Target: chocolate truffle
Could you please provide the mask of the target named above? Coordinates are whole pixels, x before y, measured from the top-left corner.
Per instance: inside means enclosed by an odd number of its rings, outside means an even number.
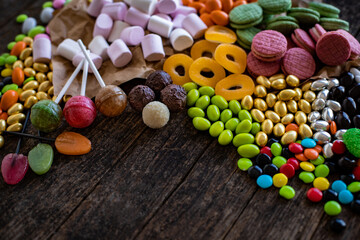
[[[185,108],[186,104],[186,93],[185,89],[181,86],[173,84],[170,84],[163,89],[160,94],[160,98],[163,103],[168,107],[170,111],[174,112],[178,112]]]
[[[162,103],[157,101],[153,101],[146,105],[143,109],[142,114],[143,122],[149,127],[155,129],[160,128],[164,126],[168,123],[170,117],[170,113],[169,110],[166,105]]]
[[[172,84],[172,80],[169,74],[161,70],[159,70],[150,74],[147,78],[145,85],[149,86],[155,93],[159,93],[162,89],[166,87],[167,85]]]
[[[149,87],[144,85],[136,85],[130,92],[128,98],[129,98],[129,102],[132,108],[136,111],[141,112],[145,106],[146,105],[150,102],[154,101],[155,99],[155,94],[153,90]]]

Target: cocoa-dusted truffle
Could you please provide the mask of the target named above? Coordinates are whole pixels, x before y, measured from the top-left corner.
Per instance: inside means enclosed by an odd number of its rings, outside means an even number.
[[[164,88],[170,84],[172,84],[172,80],[169,74],[161,70],[159,70],[150,74],[147,78],[145,85],[149,86],[154,92],[158,93]]]
[[[149,87],[144,85],[137,85],[131,90],[128,96],[129,102],[132,108],[136,111],[141,112],[145,106],[146,105],[150,102],[154,101],[155,99],[155,94],[153,90]]]
[[[160,98],[163,103],[168,107],[170,111],[174,112],[178,112],[185,108],[186,104],[186,93],[185,89],[181,86],[173,84],[170,84],[163,89],[160,94]]]

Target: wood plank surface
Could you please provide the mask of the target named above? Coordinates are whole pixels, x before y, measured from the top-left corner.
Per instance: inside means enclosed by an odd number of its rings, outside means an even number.
[[[172,115],[168,126],[158,130],[149,129],[142,122],[141,115],[133,112],[129,106],[121,116],[114,118],[106,118],[99,115],[90,128],[76,131],[88,137],[92,143],[92,151],[85,156],[71,157],[56,153],[53,164],[49,172],[39,177],[30,170],[22,182],[15,186],[6,185],[2,179],[0,183],[0,239],[211,239],[359,239],[360,233],[359,222],[360,216],[351,212],[349,207],[345,206],[341,216],[348,224],[346,231],[342,234],[334,234],[328,227],[330,217],[323,213],[323,204],[313,204],[306,200],[305,193],[310,186],[302,183],[296,177],[288,183],[296,189],[296,197],[289,202],[278,195],[278,189],[262,190],[257,187],[255,181],[239,170],[236,163],[239,157],[234,146],[221,146],[206,133],[200,133],[193,128],[191,121],[186,115],[186,111]],[[0,50],[5,52],[7,43],[13,40],[21,31],[21,24],[15,23],[15,17],[22,12],[38,19],[44,1],[24,0],[20,1],[2,0],[0,4]],[[360,1],[354,0],[340,1],[326,0],[342,10],[341,17],[351,23],[351,34],[358,34],[360,27]],[[16,149],[17,138],[6,136],[6,146],[0,150],[0,159]],[[25,154],[39,142],[25,138],[20,152]],[[65,130],[74,130],[64,123],[58,131],[48,136],[53,137]],[[37,133],[33,127],[28,126],[28,132]]]

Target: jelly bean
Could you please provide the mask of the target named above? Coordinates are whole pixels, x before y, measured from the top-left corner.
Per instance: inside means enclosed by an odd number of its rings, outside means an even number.
[[[295,143],[291,143],[289,146],[289,150],[293,153],[298,154],[296,153],[301,153],[303,152],[303,148],[301,144]]]
[[[9,90],[2,96],[0,104],[0,108],[5,111],[7,110],[18,101],[18,93],[16,91],[12,90]]]
[[[214,10],[216,11],[212,11],[210,15],[211,19],[216,25],[225,26],[229,23],[229,17],[227,13],[223,11],[219,10]]]
[[[259,156],[258,154],[255,161],[256,165],[257,165],[262,168],[264,168],[265,165],[269,164],[273,163],[272,162],[271,158],[267,155],[265,154],[261,154],[260,152]]]
[[[264,189],[270,188],[273,183],[272,177],[268,175],[264,175],[266,174],[259,176],[256,181],[258,186]]]
[[[59,152],[66,155],[82,155],[88,153],[91,149],[91,141],[82,135],[74,132],[63,132],[56,138],[55,142],[55,146],[58,152]]]
[[[205,117],[205,112],[200,108],[196,107],[193,107],[189,108],[187,112],[189,117],[191,118],[200,117]]]
[[[3,113],[0,113],[0,120],[7,120],[8,116],[9,115],[5,112],[1,112]]]
[[[200,14],[200,18],[207,26],[208,27],[213,26],[214,24],[211,19],[211,15],[208,13],[205,12]],[[206,8],[201,8],[204,9]]]
[[[220,110],[224,110],[224,109],[228,108],[228,103],[225,99],[225,98],[219,95],[216,95],[211,98],[211,103],[214,104],[219,107]]]
[[[195,104],[195,107],[198,107],[204,110],[209,106],[210,102],[210,97],[206,95],[204,95],[199,98],[197,100]]]
[[[215,91],[214,88],[213,88],[209,86],[203,86],[198,89],[201,95],[206,95],[210,97],[214,96],[215,95]]]
[[[16,22],[21,23],[22,23],[29,17],[25,14],[21,14],[16,17]]]
[[[345,153],[346,149],[346,147],[343,141],[341,140],[336,140],[331,144],[333,144],[331,149],[333,153],[337,154],[341,154]]]
[[[295,168],[290,164],[286,163],[282,165],[279,170],[281,174],[282,173],[285,174],[288,178],[292,178],[295,174]]]
[[[324,163],[325,161],[324,157],[320,155],[319,155],[317,159],[313,160],[311,160],[309,161],[315,165],[319,165]]]
[[[196,102],[199,99],[200,95],[199,91],[197,89],[193,89],[191,90],[187,93],[186,102],[187,100],[187,105],[189,106],[193,106]]]
[[[209,129],[211,125],[211,124],[209,120],[202,117],[196,117],[194,118],[193,119],[193,124],[196,129],[200,131],[205,131]]]
[[[5,59],[5,63],[8,64],[13,64],[16,60],[17,62],[17,57],[15,56],[11,55],[9,56]]]
[[[330,185],[329,181],[326,178],[322,177],[318,177],[314,179],[313,184],[314,187],[319,189],[319,190],[323,191],[328,189]]]
[[[51,146],[47,144],[39,143],[36,147],[31,150],[30,151],[28,155],[28,159],[30,167],[36,174],[41,175],[47,173],[50,168],[52,164],[54,155],[53,150]]]
[[[45,33],[45,27],[41,26],[37,26],[33,28],[28,32],[28,36],[32,38],[33,38],[37,35],[43,33]]]
[[[301,145],[306,148],[312,148],[316,146],[316,141],[310,138],[306,138],[301,141]]]
[[[6,77],[8,77],[12,75],[12,69],[6,68],[1,71],[1,76],[5,78]]]
[[[305,171],[309,172],[313,172],[315,169],[315,167],[312,163],[308,162],[301,162],[300,164],[300,168],[304,170]]]
[[[233,139],[233,135],[232,131],[231,131],[227,129],[223,131],[222,131],[219,136],[218,139],[219,144],[222,145],[228,145]],[[244,157],[246,157],[245,155]]]
[[[272,159],[272,163],[279,168],[283,166],[287,162],[285,158],[281,156],[277,156]]]
[[[220,121],[216,121],[218,122],[213,123],[210,128],[209,130],[209,134],[213,137],[218,137],[224,129],[224,123]]]
[[[263,172],[261,168],[259,166],[255,165],[253,166],[251,166],[248,170],[249,177],[254,178],[252,179],[257,179],[262,173]]]
[[[26,47],[26,43],[22,41],[18,41],[13,47],[10,53],[10,54],[14,56],[19,57],[21,53]],[[17,59],[17,57],[15,61],[13,61],[14,63]],[[11,64],[10,62],[9,64]]]
[[[307,197],[310,201],[315,202],[320,202],[322,199],[323,195],[322,191],[318,190],[320,189],[314,188],[310,188],[307,192]]]
[[[295,168],[293,169],[298,170],[300,169],[300,165],[298,160],[294,158],[289,158],[286,163],[290,164]]]
[[[269,175],[273,177],[276,173],[277,174],[279,169],[273,164],[271,162],[270,164],[266,164],[263,169],[264,171],[263,170],[264,174],[265,174]]]
[[[339,192],[338,198],[340,203],[344,204],[348,204],[352,202],[354,198],[353,194],[348,190],[343,190]]]
[[[8,91],[11,90],[12,90],[16,91],[18,88],[19,87],[15,84],[8,84],[6,85],[2,88],[1,93],[3,94]]]
[[[239,133],[241,134],[237,134],[233,139],[233,144],[235,147],[239,147],[239,146],[247,144],[251,144],[254,143],[254,136],[248,133]]]
[[[280,188],[286,185],[288,181],[288,179],[286,175],[282,173],[278,173],[273,176],[273,185],[276,187]]]
[[[270,157],[274,156],[272,155],[270,147],[265,146],[261,148],[260,153],[262,153],[268,155]]]
[[[335,216],[340,214],[342,209],[341,208],[340,204],[338,202],[334,201],[329,201],[325,203],[324,208],[325,213],[331,216]]]
[[[339,218],[335,218],[330,221],[330,227],[332,231],[337,232],[338,232],[338,233],[343,231],[346,227],[346,225],[345,221]]]
[[[17,42],[10,42],[7,46],[8,51],[9,50],[13,50],[12,49],[16,43]]]
[[[344,182],[340,180],[337,180],[333,182],[331,186],[331,189],[338,193],[340,193],[342,190],[346,190],[347,188],[347,186]]]
[[[192,82],[188,82],[188,83],[183,84],[183,87],[187,93],[191,90],[193,89],[197,89],[198,88],[197,84],[196,84]]]
[[[330,172],[330,170],[328,166],[324,164],[321,164],[316,167],[314,172],[316,177],[324,177],[324,178],[328,176]]]
[[[207,109],[207,116],[210,121],[217,121],[220,117],[220,112],[219,108],[215,105],[210,105]]]
[[[241,107],[240,103],[236,100],[231,100],[229,103],[229,109],[234,113],[232,114],[238,115],[239,111],[240,113]]]
[[[295,190],[290,186],[286,185],[282,187],[281,187],[279,191],[279,195],[289,200],[295,197]]]
[[[348,189],[351,193],[355,193],[360,191],[360,182],[356,181],[357,182],[353,182],[348,185]]]
[[[280,156],[282,151],[282,147],[280,143],[273,143],[271,146],[271,151],[274,156]]]
[[[220,116],[220,120],[225,123],[232,118],[232,113],[230,109],[226,109],[222,111]]]
[[[44,3],[43,2],[42,8],[52,7],[53,6],[52,1],[48,1]]]
[[[21,41],[25,38],[23,37],[26,37],[26,35],[22,34],[18,34],[15,38],[15,40],[16,42]]]
[[[239,154],[243,157],[250,158],[254,157],[259,154],[260,150],[259,150],[258,146],[257,146],[253,144],[247,144],[239,146],[237,150]]]
[[[13,83],[18,84],[16,85],[21,86],[23,84],[25,77],[23,70],[19,67],[15,67],[17,68],[13,69],[12,75],[12,79]]]
[[[242,133],[249,133],[251,131],[252,125],[251,121],[247,119],[243,120],[237,125],[237,126],[235,130],[236,135],[237,134]]]
[[[253,164],[251,160],[247,158],[240,158],[237,163],[240,170],[244,171],[248,171],[248,170],[252,165],[253,167]]]
[[[1,56],[0,59],[0,66],[4,66],[5,64],[5,62],[6,58]]]
[[[230,130],[231,131],[235,131],[236,128],[240,121],[238,118],[232,118],[228,120],[225,124],[225,128]]]
[[[259,131],[260,133],[261,127],[260,123],[256,122],[254,123],[252,123],[251,133],[254,135],[258,133]]]
[[[241,122],[242,121],[246,119],[250,120],[251,122],[252,120],[251,114],[247,111],[248,110],[243,109],[239,111],[238,116]]]

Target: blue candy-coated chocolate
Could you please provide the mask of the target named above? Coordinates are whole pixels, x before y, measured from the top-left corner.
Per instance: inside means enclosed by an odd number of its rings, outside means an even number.
[[[265,175],[262,175],[258,177],[256,183],[257,181],[258,186],[264,189],[271,187],[273,183],[272,177],[269,175],[263,174]]]
[[[354,198],[353,194],[348,190],[343,190],[339,193],[338,198],[340,203],[344,204],[348,204],[352,202]]]
[[[316,146],[316,141],[310,138],[306,138],[301,141],[301,145],[306,148],[312,148]]]
[[[340,193],[342,191],[347,189],[347,185],[342,181],[341,180],[337,180],[333,182],[331,186],[331,189],[338,193]]]

